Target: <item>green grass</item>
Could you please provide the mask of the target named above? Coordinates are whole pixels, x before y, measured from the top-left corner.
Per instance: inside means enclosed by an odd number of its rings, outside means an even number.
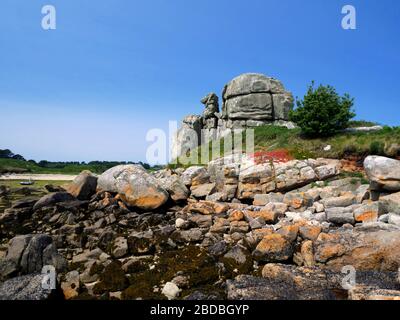
[[[300,129],[289,130],[288,128],[273,126],[264,126],[255,128],[255,152],[262,151],[266,152],[281,149],[286,149],[296,159],[318,158],[320,157],[341,159],[351,155],[357,156],[378,155],[393,157],[399,156],[400,142],[400,127],[385,127],[381,130],[376,132],[339,133],[331,137],[310,139],[301,135]],[[203,148],[208,148],[212,150],[212,143],[201,146],[192,151],[200,155]],[[223,150],[216,156],[210,157],[209,161],[224,155]],[[323,151],[327,145],[331,145],[331,151]],[[222,140],[215,142],[223,146]],[[181,163],[180,158],[177,163]],[[246,150],[244,145],[243,150]],[[189,166],[190,164],[184,165]]]
[[[12,189],[15,189],[23,187],[29,187],[33,188],[38,189],[44,188],[44,186],[49,185],[58,186],[62,186],[71,183],[72,181],[50,181],[45,180],[41,181],[35,181],[34,185],[28,186],[24,186],[20,184],[20,180],[0,180],[0,185],[2,185]]]

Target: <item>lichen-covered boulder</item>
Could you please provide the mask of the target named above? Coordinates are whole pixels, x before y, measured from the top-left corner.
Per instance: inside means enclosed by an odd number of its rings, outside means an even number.
[[[121,197],[128,205],[144,210],[154,210],[162,206],[168,199],[169,195],[167,191],[159,185],[158,180],[151,175],[140,165],[135,165],[119,165],[108,170],[98,177],[98,189],[104,191],[118,193]]]

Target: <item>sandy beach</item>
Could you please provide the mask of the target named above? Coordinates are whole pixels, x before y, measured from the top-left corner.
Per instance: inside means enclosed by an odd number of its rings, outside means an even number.
[[[31,179],[31,180],[38,181],[72,181],[77,176],[75,175],[53,174],[3,174],[5,175],[0,175],[0,180],[19,180],[23,181]]]

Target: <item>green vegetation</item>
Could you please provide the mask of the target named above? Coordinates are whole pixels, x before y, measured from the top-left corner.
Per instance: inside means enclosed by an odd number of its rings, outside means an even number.
[[[380,125],[380,124],[375,122],[362,120],[351,120],[353,121],[349,121],[348,126],[349,128],[364,127],[371,127]]]
[[[297,100],[297,108],[290,113],[291,120],[297,124],[301,129],[303,134],[312,137],[322,137],[331,136],[339,131],[347,128],[350,120],[355,117],[355,113],[352,112],[352,108],[355,100],[346,94],[341,98],[333,87],[320,85],[318,88],[314,89],[314,82],[308,87],[308,91],[303,100]]]
[[[71,183],[71,181],[63,181],[45,180],[41,180],[39,181],[35,181],[34,185],[28,187],[36,189],[42,189],[44,192],[44,187],[47,185],[52,185],[56,187],[61,187],[69,183]],[[8,188],[12,189],[16,189],[24,187],[20,184],[21,180],[0,180],[0,186],[5,186]]]
[[[296,159],[318,158],[319,157],[343,159],[348,156],[357,156],[362,157],[372,154],[392,157],[396,157],[400,156],[400,127],[384,127],[381,131],[367,132],[344,132],[338,133],[332,136],[319,138],[310,138],[302,134],[301,129],[296,129],[290,130],[284,127],[270,126],[255,127],[255,141],[255,152],[263,151],[267,152],[284,149],[288,151],[291,156]],[[201,146],[192,151],[200,157],[203,148],[208,148],[211,154],[213,147],[211,143],[205,146]],[[222,139],[213,144],[222,146],[219,153],[209,159],[209,161],[224,155],[223,143]],[[332,147],[328,152],[323,149],[329,145]],[[171,167],[182,166],[183,165],[170,165]],[[191,165],[185,163],[184,167]],[[183,162],[178,159],[178,164]],[[246,150],[244,145],[243,150]]]
[[[43,160],[39,162],[32,160],[27,161],[20,155],[15,155],[9,149],[1,150],[0,148],[0,174],[12,172],[13,173],[51,174],[78,174],[84,170],[88,170],[94,173],[100,174],[113,167],[122,164],[134,164],[134,162],[102,161],[93,161],[88,163],[82,162],[52,162]],[[157,169],[145,163],[139,162],[145,169],[150,170]]]

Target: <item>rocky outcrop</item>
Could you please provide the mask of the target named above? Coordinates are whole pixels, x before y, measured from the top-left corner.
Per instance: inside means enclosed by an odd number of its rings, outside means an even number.
[[[400,233],[399,193],[386,191],[376,200],[363,178],[338,178],[341,169],[338,161],[328,159],[255,162],[252,156],[240,158],[228,157],[211,162],[207,167],[192,167],[185,169],[165,169],[149,174],[141,166],[129,165],[112,168],[98,178],[98,191],[89,200],[81,201],[67,193],[42,200],[28,199],[16,201],[0,215],[1,237],[5,240],[0,247],[0,297],[13,297],[47,299],[49,295],[36,286],[36,276],[46,264],[56,267],[58,283],[66,299],[225,299],[396,299],[400,288],[398,280]],[[357,282],[350,285],[342,283],[347,274],[342,271],[350,266],[354,269]],[[22,282],[27,289],[23,290],[17,284]]]
[[[275,79],[267,77],[261,74],[253,74],[249,73],[238,76],[225,86],[223,94],[223,98],[224,102],[222,112],[222,119],[239,120],[253,120],[257,121],[280,120],[288,120],[289,112],[293,106],[294,99],[291,93],[286,92],[281,82]]]
[[[172,149],[172,154],[174,159],[190,150],[192,150],[201,144],[206,143],[212,140],[222,138],[236,129],[241,129],[252,128],[264,125],[274,125],[285,126],[289,128],[295,128],[294,124],[289,121],[289,113],[292,109],[294,105],[293,95],[285,90],[284,86],[280,81],[261,74],[251,73],[247,73],[236,77],[225,86],[222,95],[223,100],[222,111],[219,113],[219,101],[218,96],[214,93],[210,93],[200,101],[206,106],[202,116],[191,115],[184,118],[182,125],[173,140]]]

